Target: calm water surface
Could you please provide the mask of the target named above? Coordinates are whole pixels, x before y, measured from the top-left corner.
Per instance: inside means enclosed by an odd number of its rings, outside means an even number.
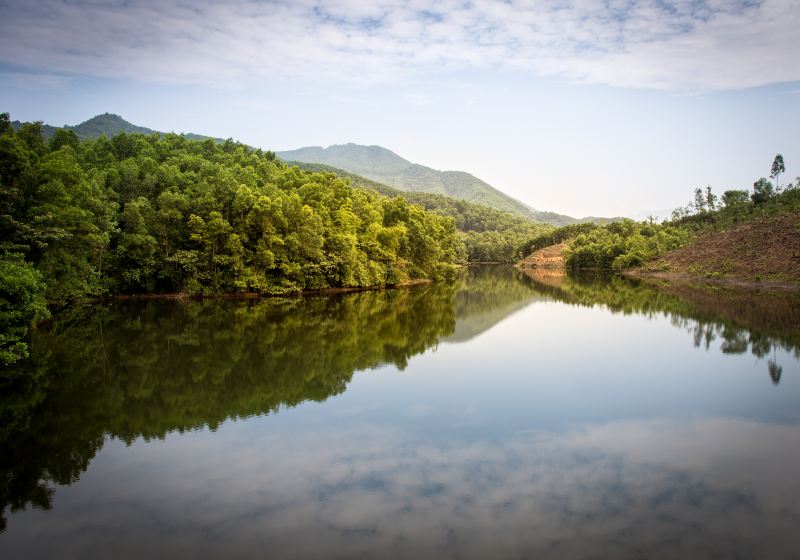
[[[473,268],[456,283],[342,296],[258,301],[132,302],[67,310],[36,334],[26,371],[3,385],[0,395],[0,459],[0,558],[21,558],[796,558],[800,555],[800,301],[791,295],[638,286],[622,280],[578,280],[555,275],[528,276],[504,267]]]

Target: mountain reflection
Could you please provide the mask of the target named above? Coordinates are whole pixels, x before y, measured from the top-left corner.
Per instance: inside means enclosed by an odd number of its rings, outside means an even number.
[[[0,532],[5,526],[5,514],[29,507],[52,508],[53,484],[68,485],[77,481],[109,437],[130,445],[138,439],[164,438],[167,434],[207,427],[214,431],[224,420],[271,413],[309,401],[323,401],[346,390],[354,372],[391,364],[402,371],[413,357],[444,342],[466,343],[532,302],[556,300],[573,305],[602,305],[615,312],[668,315],[675,326],[690,330],[694,344],[708,347],[720,338],[719,352],[731,354],[750,352],[761,358],[773,352],[768,366],[772,382],[779,383],[783,371],[775,355],[776,347],[797,352],[800,345],[800,307],[794,296],[693,291],[683,288],[646,286],[619,279],[578,279],[557,275],[526,275],[509,268],[473,267],[452,283],[439,283],[412,289],[377,291],[335,296],[236,301],[232,300],[127,302],[79,307],[62,312],[33,336],[31,358],[0,378]]]

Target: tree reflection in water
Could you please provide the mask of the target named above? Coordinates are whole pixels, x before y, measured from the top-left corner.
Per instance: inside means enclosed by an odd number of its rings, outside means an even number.
[[[33,335],[31,358],[0,377],[0,528],[6,527],[5,513],[31,507],[50,509],[55,485],[68,485],[78,480],[109,436],[130,443],[139,438],[163,438],[169,433],[208,427],[213,430],[226,419],[273,413],[309,400],[322,401],[345,390],[354,372],[391,364],[402,370],[411,358],[445,341],[468,341],[533,301],[554,299],[571,305],[604,306],[615,313],[669,316],[675,326],[690,330],[695,345],[708,347],[719,338],[721,353],[773,355],[767,364],[772,382],[778,385],[782,372],[774,349],[786,349],[800,357],[800,306],[795,296],[647,285],[618,278],[574,278],[554,273],[521,273],[510,268],[470,267],[457,281],[413,288],[330,296],[242,301],[166,301],[126,302],[78,307],[61,312]]]

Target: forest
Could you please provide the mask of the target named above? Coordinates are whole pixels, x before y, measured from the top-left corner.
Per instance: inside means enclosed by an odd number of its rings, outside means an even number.
[[[439,279],[453,272],[457,264],[466,261],[464,243],[457,237],[454,221],[399,197],[389,198],[371,190],[355,188],[332,173],[313,173],[281,163],[272,152],[255,149],[233,141],[191,140],[177,134],[126,134],[82,140],[70,129],[58,129],[46,140],[40,123],[24,123],[15,132],[7,112],[0,116],[0,316],[5,327],[0,335],[0,361],[8,364],[26,355],[25,334],[30,324],[47,316],[48,306],[121,294],[165,293],[210,294],[237,292],[280,294],[304,290],[395,285],[416,279]]]
[[[297,165],[302,169],[317,172],[332,172],[339,176],[350,180],[353,186],[370,189],[392,198],[402,197],[408,201],[440,215],[453,218],[459,239],[463,244],[468,262],[491,262],[512,263],[529,254],[526,244],[531,238],[543,236],[555,230],[552,225],[536,222],[517,214],[468,201],[440,194],[417,191],[404,191],[340,169],[323,164],[299,162],[289,162]]]
[[[728,190],[719,198],[709,189],[696,189],[693,201],[662,223],[625,220],[604,225],[581,223],[556,228],[499,210],[437,194],[406,192],[322,165],[282,163],[274,154],[229,140],[195,139],[180,135],[126,133],[82,139],[69,127],[45,132],[42,123],[13,123],[7,113],[0,114],[0,249],[0,364],[11,364],[28,355],[26,336],[31,325],[49,316],[49,308],[77,301],[129,294],[165,294],[209,295],[242,292],[276,295],[309,290],[390,286],[418,279],[435,280],[449,276],[464,262],[513,262],[537,249],[571,239],[565,257],[568,268],[620,270],[639,265],[686,244],[699,232],[728,228],[757,217],[800,208],[800,188],[791,182],[779,189],[778,177],[784,169],[782,156],[776,156],[770,178],[756,181],[752,191]]]

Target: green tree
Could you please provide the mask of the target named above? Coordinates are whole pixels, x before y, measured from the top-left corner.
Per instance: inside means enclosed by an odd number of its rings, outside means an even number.
[[[748,192],[744,190],[728,190],[723,193],[722,202],[725,208],[732,208],[739,207],[746,204],[749,200]]]
[[[17,131],[16,136],[33,152],[39,155],[45,154],[46,146],[43,131],[43,124],[40,120],[34,123],[23,123],[20,129]]]
[[[759,205],[763,204],[772,198],[775,193],[772,183],[762,177],[753,184],[754,191],[751,195],[751,199],[755,205]]]
[[[143,290],[147,291],[152,290],[156,263],[157,240],[149,233],[147,223],[153,221],[153,211],[147,199],[141,197],[126,203],[121,216],[121,229],[116,250],[117,264],[120,274],[120,286],[122,290],[130,292]]]
[[[0,365],[8,365],[28,356],[28,347],[26,341],[28,330],[36,321],[49,317],[49,315],[44,296],[46,288],[43,277],[31,264],[24,261],[20,255],[7,254],[0,258],[0,326]]]
[[[5,112],[0,114],[0,135],[7,134],[14,134],[13,126],[11,124],[10,117],[9,113]]]
[[[701,188],[696,188],[694,192],[694,206],[695,210],[698,214],[702,214],[706,212],[707,206],[707,201],[705,196]]]
[[[783,172],[785,172],[785,168],[783,156],[781,154],[777,154],[775,157],[772,165],[770,177],[775,179],[775,187],[777,192],[780,192],[779,176]]]
[[[74,150],[78,148],[80,141],[76,133],[72,130],[61,128],[55,131],[48,143],[48,147],[50,151],[55,151],[65,146],[71,146]]]
[[[706,206],[709,212],[713,212],[717,210],[717,206],[718,198],[712,191],[711,186],[706,186],[706,193],[705,198],[706,202]]]

